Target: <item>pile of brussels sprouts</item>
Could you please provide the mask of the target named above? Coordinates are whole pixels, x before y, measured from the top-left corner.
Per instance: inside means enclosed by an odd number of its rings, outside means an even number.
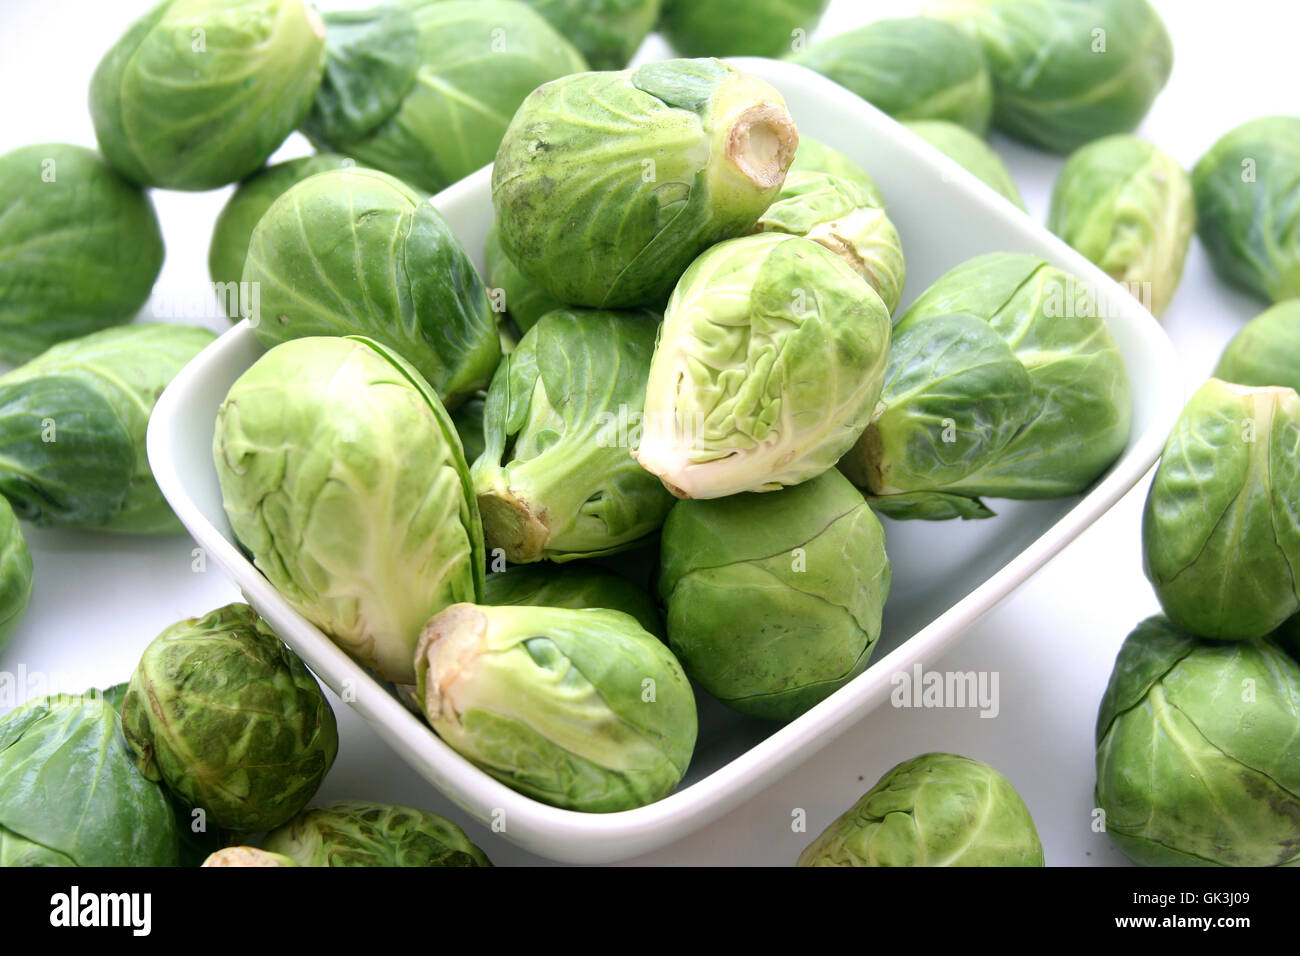
[[[960,262],[902,309],[907,249],[868,170],[800,132],[776,89],[712,56],[784,55],[858,93],[1023,209],[1017,187],[984,136],[993,129],[1068,157],[1053,195],[1049,227],[1160,314],[1174,294],[1194,231],[1224,278],[1278,303],[1239,334],[1176,428],[1150,491],[1144,527],[1145,565],[1166,614],[1143,623],[1124,644],[1098,718],[1097,797],[1111,835],[1137,862],[1292,863],[1300,823],[1300,535],[1300,117],[1257,119],[1229,133],[1188,173],[1133,131],[1169,78],[1173,48],[1148,0],[940,0],[924,13],[807,43],[828,0],[754,0],[740,19],[725,0],[405,0],[321,16],[304,0],[164,0],[131,26],[94,71],[89,103],[100,150],[46,143],[0,155],[0,358],[24,364],[0,377],[0,652],[30,600],[33,565],[18,522],[145,534],[181,530],[149,472],[143,436],[156,396],[214,336],[193,326],[129,323],[148,298],[165,253],[148,189],[204,190],[239,183],[216,223],[207,265],[231,319],[247,318],[265,352],[231,387],[216,416],[212,453],[225,510],[239,545],[287,602],[394,693],[460,755],[520,794],[572,812],[617,813],[664,799],[686,776],[697,740],[699,693],[753,719],[793,720],[863,672],[881,635],[893,521],[995,518],[986,498],[1051,499],[1083,493],[1124,451],[1132,419],[1128,370],[1104,320],[1061,307],[1082,282],[1038,257],[1006,252]],[[339,747],[333,713],[314,677],[252,608],[236,603],[169,627],[148,646],[126,685],[30,701],[0,720],[0,865],[491,865],[457,826],[425,810],[363,802],[308,808]],[[896,766],[802,853],[800,865],[1043,865],[1043,850],[1025,802],[998,771],[972,758],[931,752]],[[428,197],[492,161],[494,222],[485,224],[484,275]],[[625,67],[656,26],[684,58]],[[268,167],[265,161],[298,128],[320,152]]]

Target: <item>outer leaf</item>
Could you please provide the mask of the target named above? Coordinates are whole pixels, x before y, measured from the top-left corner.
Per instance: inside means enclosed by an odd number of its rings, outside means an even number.
[[[878,20],[863,27],[838,34],[815,43],[789,59],[828,77],[898,120],[947,120],[965,127],[981,137],[986,134],[993,107],[992,82],[978,43],[956,26],[942,21],[916,17]]]
[[[805,36],[815,29],[830,0],[747,0],[744,16],[737,16],[733,0],[665,0],[660,29],[675,49],[685,56],[759,56],[774,57],[790,50],[797,35]]]
[[[122,741],[119,716],[96,695],[39,698],[0,718],[0,774],[6,783],[0,790],[0,858],[23,865],[144,866],[176,866],[178,855],[177,833],[170,805],[161,787],[140,775]]]
[[[91,81],[90,110],[101,149],[110,163],[124,175],[145,186],[204,191],[236,181],[260,167],[304,117],[319,86],[324,54],[324,29],[312,6],[299,0],[164,0],[133,24],[99,64]]]
[[[1162,313],[1176,290],[1196,222],[1191,181],[1180,165],[1157,147],[1129,135],[1116,135],[1093,142],[1070,156],[1054,187],[1048,227],[1126,287],[1158,316]]]
[[[437,397],[409,365],[377,343],[361,338],[300,338],[272,349],[237,380],[219,411],[213,449],[225,507],[234,532],[272,584],[298,610],[384,680],[413,683],[412,652],[424,621],[450,603],[481,598],[484,566],[480,523],[458,438]]]
[[[1241,387],[1211,379],[1191,398],[1171,436],[1148,494],[1143,523],[1144,568],[1169,618],[1180,627],[1200,636],[1223,639],[1251,639],[1265,636],[1300,609],[1300,451],[1300,398],[1290,389]]]
[[[379,866],[424,867],[475,867],[492,866],[487,857],[455,824],[430,812],[394,805],[354,801],[307,811],[267,836],[263,843],[265,851],[285,855],[300,866],[329,867]]]
[[[21,518],[43,525],[59,525],[138,533],[176,532],[181,527],[157,487],[149,467],[145,445],[147,423],[158,396],[179,370],[216,337],[200,327],[168,324],[148,324],[109,329],[53,347],[34,360],[0,378],[0,443],[6,446],[0,461],[0,484]]]
[[[925,9],[927,14],[956,21],[979,40],[994,83],[994,125],[1010,136],[1064,154],[1105,135],[1130,131],[1138,125],[1171,75],[1173,56],[1171,41],[1161,19],[1147,0],[936,0]]]
[[[1227,281],[1275,302],[1300,297],[1300,116],[1272,116],[1249,121],[1227,133],[1198,161],[1192,173],[1199,233],[1217,273]]]
[[[594,70],[618,70],[626,66],[649,33],[653,30],[660,14],[661,0],[523,0],[538,12],[562,35],[571,40]]]
[[[480,767],[518,791],[553,805],[586,812],[613,812],[641,806],[668,795],[686,772],[698,732],[695,704],[690,685],[672,653],[628,615],[618,611],[456,605],[431,620],[416,651],[420,699],[427,718],[443,740]]]
[[[881,400],[884,408],[840,466],[848,476],[877,496],[938,491],[959,486],[963,481],[999,460],[1012,440],[1036,414],[1036,404],[1031,376],[1004,340],[986,322],[969,314],[930,317],[909,323],[893,341]]]
[[[415,24],[418,64],[413,83],[383,121],[370,127],[391,104],[404,79],[405,55],[398,55],[396,64],[387,62],[404,41],[400,15],[384,14],[372,34],[363,34],[350,51],[338,50],[331,75],[335,88],[347,84],[349,100],[356,104],[348,115],[326,125],[319,113],[304,130],[316,147],[346,153],[364,165],[391,173],[409,184],[434,194],[491,162],[513,115],[528,94],[538,86],[588,68],[580,53],[539,15],[521,4],[504,0],[404,0],[400,5]]]
[[[11,362],[27,361],[55,343],[129,321],[143,306],[162,267],[164,247],[155,209],[147,195],[117,175],[96,153],[81,147],[61,144],[41,144],[20,148],[0,156],[0,359]]]
[[[500,340],[484,286],[464,249],[440,215],[420,194],[387,174],[357,167],[326,172],[297,184],[277,199],[253,231],[243,281],[259,284],[261,317],[254,327],[259,340],[268,347],[290,339],[310,336],[361,334],[386,344],[411,363],[450,406],[487,385],[500,357]]]
[[[648,377],[644,435],[636,454],[643,467],[655,473],[680,497],[713,498],[749,490],[771,490],[807,480],[831,468],[858,438],[874,411],[883,380],[888,348],[888,316],[882,300],[842,260],[814,242],[780,234],[760,234],[718,245],[692,264],[671,299]]]
[[[1291,865],[1299,860],[1295,838],[1300,818],[1300,667],[1270,642],[1215,643],[1195,640],[1157,616],[1142,623],[1127,639],[1116,662],[1097,723],[1097,803],[1106,813],[1107,832],[1126,855],[1143,865]]]
[[[659,528],[673,501],[656,477],[639,467],[631,453],[641,426],[636,416],[643,404],[656,327],[651,315],[561,309],[545,316],[502,363],[489,391],[484,417],[486,446],[471,475],[483,517],[487,548],[502,548],[510,561],[565,560],[611,552],[631,546]]]
[[[1217,378],[1242,385],[1288,387],[1300,393],[1300,299],[1279,303],[1258,316],[1241,329],[1224,350],[1214,373]]]
[[[503,249],[529,280],[562,302],[599,308],[662,307],[674,284],[697,255],[721,240],[745,234],[775,197],[797,145],[797,133],[781,98],[770,86],[714,60],[680,60],[648,64],[635,71],[581,74],[539,87],[521,106],[503,140],[493,171],[493,197]]]
[[[1043,849],[1027,806],[1008,780],[991,766],[975,760],[950,754],[929,753],[892,767],[855,805],[827,828],[799,857],[799,866],[1043,866]]]

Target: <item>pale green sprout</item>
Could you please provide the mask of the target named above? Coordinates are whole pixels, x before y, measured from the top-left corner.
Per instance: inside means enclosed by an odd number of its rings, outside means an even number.
[[[638,461],[678,497],[715,498],[747,491],[768,491],[806,481],[826,471],[855,443],[875,411],[888,355],[889,317],[884,302],[845,261],[814,241],[778,233],[762,233],[717,245],[690,265],[670,300],[650,369]]]

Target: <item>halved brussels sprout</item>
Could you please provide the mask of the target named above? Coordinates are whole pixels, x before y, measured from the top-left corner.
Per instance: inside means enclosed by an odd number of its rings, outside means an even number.
[[[1300,297],[1300,116],[1272,116],[1246,122],[1223,136],[1198,161],[1192,172],[1198,231],[1218,275],[1230,282],[1274,302]]]
[[[4,651],[27,610],[33,590],[33,565],[31,556],[14,511],[6,499],[0,497],[0,654]]]
[[[1247,323],[1227,345],[1214,372],[1214,377],[1241,385],[1288,387],[1300,393],[1300,299],[1277,304]]]
[[[1300,860],[1296,837],[1300,821],[1300,667],[1270,641],[1224,643],[1201,641],[1177,629],[1164,616],[1154,616],[1139,624],[1122,646],[1099,710],[1096,729],[1096,804],[1104,813],[1105,832],[1125,855],[1142,866],[1216,865],[1237,866],[1296,865]]]
[[[840,258],[816,243],[773,232],[721,243],[698,258],[687,271],[672,296],[651,365],[647,387],[642,439],[634,455],[678,497],[713,498],[748,491],[769,491],[808,480],[829,469],[852,446],[873,415],[883,382],[890,333],[888,310],[873,289]]]
[[[390,173],[433,194],[491,162],[511,117],[532,89],[560,77],[588,69],[579,52],[538,14],[523,4],[502,0],[405,0],[351,12],[325,13],[327,53],[324,80],[303,131],[317,148],[352,155],[361,164]]]
[[[236,846],[223,848],[209,855],[201,865],[205,867],[298,867],[298,863],[287,856],[248,846]]]
[[[189,807],[203,808],[210,822],[229,831],[260,832],[279,826],[306,806],[332,764],[339,746],[335,718],[327,700],[307,668],[248,605],[236,603],[168,627],[146,649],[132,677],[122,710],[123,732],[145,777],[162,782]]]
[[[0,866],[176,866],[179,860],[178,835],[171,805],[163,788],[141,775],[121,740],[121,723],[116,711],[98,691],[80,695],[59,695],[32,700],[0,718],[0,842]]]
[[[994,104],[993,125],[1011,136],[1057,153],[1068,153],[1101,136],[1131,131],[1140,123],[1167,82],[1172,69],[1173,49],[1165,26],[1148,0],[935,0],[926,7],[926,15],[955,21],[979,40],[993,79]]]
[[[789,51],[816,28],[830,0],[747,0],[741,12],[733,0],[664,0],[660,29],[671,45],[681,54],[692,57],[777,56]]]
[[[377,343],[360,337],[296,339],[273,348],[235,381],[219,410],[212,447],[226,513],[236,536],[262,572],[291,605],[381,679],[405,684],[414,682],[413,651],[424,621],[450,603],[481,598],[484,561],[480,522],[459,440],[439,400],[410,365]]]
[[[799,857],[798,866],[963,866],[1044,866],[1043,848],[1027,806],[1010,782],[998,771],[982,761],[946,753],[928,753],[899,764],[884,775],[852,808],[832,823]]]
[[[886,211],[877,191],[865,189],[854,181],[824,173],[790,173],[778,197],[757,222],[755,231],[784,233],[803,237],[819,243],[840,257],[876,290],[891,315],[897,306],[905,280],[905,266],[901,240]]]
[[[1146,500],[1143,522],[1144,569],[1168,618],[1178,627],[1201,637],[1228,640],[1254,639],[1267,635],[1300,609],[1300,405],[1300,395],[1288,388],[1241,386],[1211,379],[1192,396],[1169,438]]]
[[[485,603],[492,606],[520,605],[575,609],[604,609],[621,611],[634,617],[645,630],[657,636],[662,636],[663,626],[658,610],[648,593],[618,574],[574,565],[563,567],[542,564],[516,567],[506,571],[488,575],[485,582]]]
[[[447,744],[488,773],[519,792],[554,806],[586,812],[615,812],[648,804],[669,794],[685,774],[697,737],[697,719],[693,692],[676,659],[662,643],[623,612],[600,609],[579,610],[524,606],[489,607],[458,603],[428,621],[416,652],[419,700],[432,727]]]
[[[798,143],[797,131],[780,95],[769,85],[716,60],[674,60],[647,64],[633,71],[580,74],[544,85],[532,93],[517,112],[497,154],[493,175],[493,197],[502,248],[524,275],[544,292],[568,304],[602,308],[662,305],[687,266],[710,245],[748,232],[778,193]]]
[[[979,43],[955,25],[939,20],[914,17],[877,20],[860,28],[828,37],[789,59],[822,74],[898,120],[946,120],[958,124],[981,136],[986,134],[994,104],[992,82]]]
[[[1025,210],[1025,205],[1013,178],[998,153],[982,139],[958,124],[941,120],[909,121],[903,124],[911,131],[932,145],[1009,200],[1020,209]]]
[[[1048,227],[1131,292],[1159,317],[1177,289],[1195,225],[1195,209],[1191,181],[1178,162],[1155,146],[1130,135],[1120,134],[1097,140],[1073,153],[1060,173],[1053,190]]]
[[[283,162],[263,168],[241,182],[218,216],[209,248],[208,263],[211,279],[218,284],[237,284],[241,279],[250,241],[256,225],[275,201],[292,186],[318,173],[356,166],[355,160],[338,154],[323,153]],[[236,320],[241,317],[235,312],[229,318]]]
[[[349,800],[326,808],[308,810],[268,835],[263,842],[262,852],[286,857],[300,867],[484,867],[492,865],[485,854],[452,822],[430,812],[403,806]]]
[[[316,11],[306,0],[163,0],[132,24],[96,68],[90,87],[90,110],[101,151],[118,172],[145,186],[183,190],[210,190],[238,180],[260,168],[305,116],[320,83],[324,61],[325,29]]]
[[[1034,256],[998,253],[974,258],[945,274],[913,303],[897,325],[882,397],[884,409],[840,465],[843,472],[873,495],[872,505],[890,517],[927,519],[987,517],[992,514],[977,498],[1048,498],[1080,493],[1111,465],[1126,445],[1131,419],[1130,381],[1119,349],[1081,282]]]
[[[560,33],[574,44],[594,70],[617,70],[626,67],[648,34],[653,31],[660,14],[662,0],[522,0],[543,17]]]
[[[803,484],[771,494],[733,496],[711,501],[683,501],[675,505],[664,526],[658,587],[666,612],[669,643],[694,681],[729,707],[747,715],[788,720],[807,710],[864,670],[881,631],[881,615],[892,579],[882,526],[857,490],[834,469]]]
[[[256,226],[249,245],[242,281],[260,285],[260,316],[253,324],[259,342],[268,347],[290,339],[312,336],[361,334],[387,345],[411,363],[449,406],[487,385],[500,358],[500,340],[486,290],[469,257],[443,218],[423,195],[393,177],[371,169],[353,168],[324,172],[296,184],[276,200]]]
[[[802,173],[826,173],[841,179],[849,179],[867,191],[877,204],[883,206],[883,199],[873,178],[857,163],[841,152],[808,137],[801,135],[795,155],[787,174]]]
[[[145,447],[146,426],[156,400],[170,380],[216,336],[200,327],[168,324],[142,324],[112,328],[56,345],[35,359],[0,377],[0,442],[6,449],[0,461],[0,489],[20,518],[42,526],[55,525],[134,533],[178,532],[182,528],[152,478]]]
[[[526,333],[547,313],[564,307],[560,302],[542,290],[523,275],[501,248],[498,229],[495,222],[489,231],[484,248],[485,271],[490,293],[494,298],[493,305],[499,312],[502,308],[514,322],[521,333]]]
[[[130,321],[146,302],[164,261],[164,246],[156,213],[149,196],[120,177],[92,150],[64,144],[40,144],[17,149],[0,156],[0,359],[11,363],[28,360],[58,342]]]
[[[487,549],[501,549],[508,561],[522,563],[546,559],[563,561],[621,550],[658,530],[673,501],[660,482],[632,459],[656,332],[653,315],[602,311],[558,310],[543,317],[523,338],[515,351],[504,359],[489,390],[484,415],[485,451],[471,468],[471,478],[481,512]]]

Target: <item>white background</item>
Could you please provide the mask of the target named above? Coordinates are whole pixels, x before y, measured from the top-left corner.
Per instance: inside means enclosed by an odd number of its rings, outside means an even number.
[[[1129,628],[1158,608],[1141,571],[1139,525],[1145,482],[981,623],[932,669],[998,672],[1001,710],[995,719],[982,719],[975,710],[904,710],[883,706],[792,773],[708,828],[631,863],[789,865],[808,841],[895,763],[926,751],[947,750],[986,760],[1004,772],[1022,793],[1038,824],[1050,866],[1122,863],[1104,836],[1092,833],[1093,728],[1097,706],[1116,652]],[[188,537],[134,538],[26,529],[35,562],[36,588],[31,608],[0,666],[36,694],[126,681],[147,642],[172,622],[240,598],[218,569],[197,570]],[[1175,68],[1170,82],[1139,131],[1189,167],[1217,137],[1245,119],[1272,113],[1300,113],[1296,46],[1300,16],[1291,0],[1155,0],[1174,40]],[[137,0],[0,0],[0,152],[38,141],[96,144],[85,104],[90,75],[103,52],[149,3]],[[339,758],[316,800],[367,799],[403,803],[441,812],[464,827],[497,864],[544,863],[471,821],[407,767],[343,704],[333,699],[341,734]],[[1181,287],[1163,321],[1182,359],[1189,391],[1206,378],[1230,335],[1265,306],[1216,282],[1201,247],[1194,243]],[[207,280],[206,253],[212,223],[230,189],[201,194],[155,192],[168,252],[158,291],[173,296]],[[1053,180],[1064,160],[994,136],[994,145],[1005,158],[1034,218],[1044,221]],[[876,19],[919,12],[920,0],[835,0],[814,39]],[[275,157],[282,159],[310,152],[296,134]],[[792,833],[791,816],[800,808],[808,815],[808,833]],[[668,55],[657,38],[650,38],[641,56]],[[214,331],[224,330],[224,320],[207,320]]]

